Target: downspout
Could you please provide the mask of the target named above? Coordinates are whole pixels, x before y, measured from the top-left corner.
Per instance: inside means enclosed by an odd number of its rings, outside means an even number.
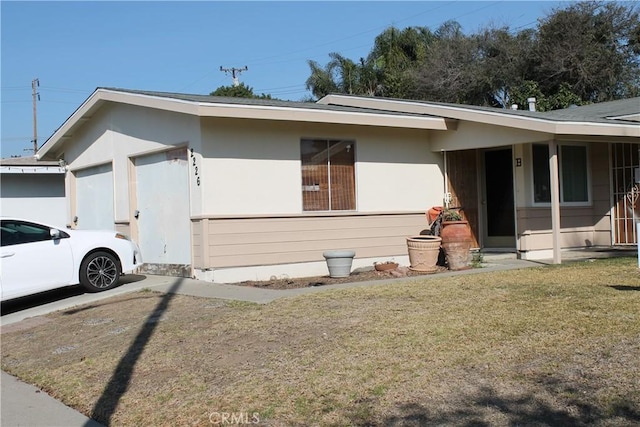
[[[555,139],[549,141],[548,145],[549,149],[549,162],[550,178],[551,200],[552,239],[553,249],[553,264],[561,264],[560,222],[560,213],[559,178],[558,155],[558,146]]]

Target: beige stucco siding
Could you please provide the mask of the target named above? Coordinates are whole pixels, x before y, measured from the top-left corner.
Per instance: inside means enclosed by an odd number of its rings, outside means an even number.
[[[322,254],[326,250],[351,249],[356,250],[356,257],[363,258],[403,256],[407,254],[406,237],[418,234],[427,227],[424,213],[404,213],[406,214],[352,215],[286,216],[272,217],[236,218],[211,217],[193,220],[194,242],[201,242],[203,229],[208,229],[208,248],[194,246],[195,268],[215,268],[268,265],[324,261]],[[208,250],[208,259],[204,253],[204,249]]]
[[[487,148],[535,142],[547,142],[552,136],[546,133],[505,127],[498,127],[487,124],[461,121],[455,131],[432,131],[430,148],[434,151],[444,151],[463,150],[471,148]]]
[[[424,131],[338,125],[310,124],[206,118],[202,120],[202,183],[205,196],[203,203],[203,215],[245,215],[302,214],[300,138],[347,139],[355,141],[356,206],[358,212],[401,211],[424,211],[434,204],[441,204],[443,187],[441,166],[442,156],[429,150],[428,133]]]

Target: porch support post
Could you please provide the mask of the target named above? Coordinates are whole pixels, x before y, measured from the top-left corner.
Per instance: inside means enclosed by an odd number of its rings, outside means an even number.
[[[558,146],[556,140],[550,140],[548,144],[549,150],[550,189],[551,191],[551,209],[552,231],[553,257],[553,264],[561,264],[560,220],[560,199],[558,156]]]

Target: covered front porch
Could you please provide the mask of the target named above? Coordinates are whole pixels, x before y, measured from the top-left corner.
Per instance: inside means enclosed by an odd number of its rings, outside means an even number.
[[[611,248],[638,245],[638,233],[634,223],[640,218],[639,194],[640,144],[619,142],[584,142],[566,139],[553,139],[547,142],[526,143],[449,151],[443,150],[445,169],[445,201],[451,206],[463,208],[463,214],[470,224],[475,246],[485,251],[515,253],[518,258],[533,260],[549,259],[558,264],[567,256],[567,249]]]

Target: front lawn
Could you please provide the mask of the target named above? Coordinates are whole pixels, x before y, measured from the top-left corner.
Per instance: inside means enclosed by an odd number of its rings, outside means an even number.
[[[42,388],[60,400],[103,423],[120,426],[215,425],[225,420],[274,426],[431,425],[627,425],[640,423],[640,275],[635,258],[621,258],[462,276],[421,278],[414,281],[313,294],[257,305],[141,291],[46,316],[46,322],[33,322],[33,327],[2,333],[2,369]]]

